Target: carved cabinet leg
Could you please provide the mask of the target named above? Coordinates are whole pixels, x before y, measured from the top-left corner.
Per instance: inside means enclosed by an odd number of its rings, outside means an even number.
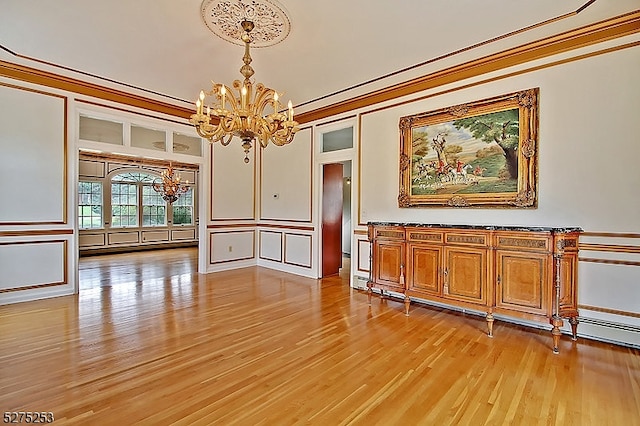
[[[404,303],[405,307],[405,315],[408,316],[409,316],[410,299],[409,297],[405,295]]]
[[[578,321],[577,317],[571,317],[569,320],[571,326],[572,332],[572,340],[575,341],[577,340],[577,333]]]
[[[368,304],[371,305],[372,293],[372,289],[371,285],[368,285],[367,291],[368,299]]]
[[[489,311],[486,316],[487,325],[488,329],[488,337],[493,337],[493,327],[494,319],[493,315],[491,311]]]
[[[562,319],[558,317],[554,317],[552,320],[552,324],[553,326],[552,330],[553,344],[553,353],[558,355],[559,351],[559,344],[561,333],[560,329],[563,325],[563,321]]]

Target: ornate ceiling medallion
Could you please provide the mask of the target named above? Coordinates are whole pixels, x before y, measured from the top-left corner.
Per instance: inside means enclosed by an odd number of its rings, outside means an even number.
[[[224,40],[239,45],[245,45],[241,38],[244,33],[240,24],[244,20],[253,22],[255,27],[251,34],[251,47],[264,47],[274,45],[282,41],[288,36],[291,27],[289,18],[283,7],[274,0],[203,0],[201,8],[201,15],[206,26],[215,34]]]

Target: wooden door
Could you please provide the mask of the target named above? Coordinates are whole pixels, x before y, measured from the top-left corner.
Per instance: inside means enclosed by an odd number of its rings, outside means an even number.
[[[322,214],[322,277],[338,274],[339,270],[342,265],[342,222],[343,200],[343,165],[339,163],[327,164],[323,166]]]
[[[488,266],[486,249],[466,247],[446,247],[444,252],[445,260],[445,264],[443,290],[443,297],[471,303],[487,304],[487,274]]]
[[[407,288],[412,294],[417,293],[421,293],[427,295],[439,295],[441,287],[441,278],[442,248],[438,246],[434,246],[418,243],[409,243],[408,249]]]
[[[546,314],[548,306],[548,294],[546,283],[552,283],[552,277],[548,275],[549,271],[549,255],[541,253],[533,253],[497,250],[496,257],[497,286],[496,291],[496,307],[536,314]]]

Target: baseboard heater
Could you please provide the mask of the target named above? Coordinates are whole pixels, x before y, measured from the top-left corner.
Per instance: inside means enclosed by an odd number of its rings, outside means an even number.
[[[628,324],[623,324],[615,322],[585,317],[579,317],[579,322],[585,324],[590,324],[603,327],[612,328],[633,332],[640,333],[640,327]]]

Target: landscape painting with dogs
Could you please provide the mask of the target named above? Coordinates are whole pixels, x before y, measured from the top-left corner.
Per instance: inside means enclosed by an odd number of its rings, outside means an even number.
[[[536,88],[488,99],[400,118],[400,187],[398,202],[400,207],[423,206],[533,208],[537,207],[537,165],[538,89]]]

